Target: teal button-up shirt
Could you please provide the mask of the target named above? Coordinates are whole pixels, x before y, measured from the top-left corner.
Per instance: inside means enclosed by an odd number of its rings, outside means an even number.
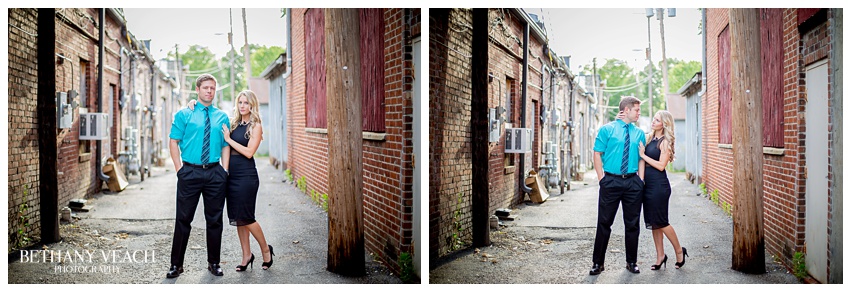
[[[204,136],[205,118],[204,105],[198,101],[194,111],[188,108],[184,108],[174,114],[173,121],[169,136],[170,139],[178,140],[182,160],[194,164],[201,164],[201,156]],[[222,111],[211,105],[209,106],[211,123],[209,159],[208,163],[214,163],[219,161],[221,157],[221,149],[229,145],[225,141],[222,133],[221,126],[225,125],[230,129],[230,124],[228,116]]]
[[[646,137],[642,130],[632,124],[628,125],[619,119],[601,127],[596,138],[593,150],[602,153],[603,171],[614,174],[621,174],[621,168],[626,132],[629,131],[630,135],[630,144],[627,173],[636,173],[638,170],[638,166],[640,158],[639,153],[639,143],[644,143],[646,146]]]

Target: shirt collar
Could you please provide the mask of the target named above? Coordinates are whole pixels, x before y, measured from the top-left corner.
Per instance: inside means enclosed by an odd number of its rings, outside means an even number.
[[[212,104],[209,106],[204,106],[203,103],[199,102],[197,102],[196,105],[197,108],[198,106],[198,109],[203,111],[206,108],[215,109],[214,104],[210,103]]]
[[[615,121],[618,125],[620,127],[624,127],[626,125],[628,129],[631,122],[630,124],[626,124],[623,120],[619,119],[615,119],[617,120]]]

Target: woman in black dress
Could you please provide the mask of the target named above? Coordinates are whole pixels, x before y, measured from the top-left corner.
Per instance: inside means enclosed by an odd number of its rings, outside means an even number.
[[[259,112],[259,103],[254,92],[246,90],[239,93],[231,122],[231,132],[223,124],[222,129],[226,141],[231,148],[230,165],[229,169],[227,199],[227,211],[230,225],[237,226],[238,235],[243,254],[241,264],[236,266],[236,271],[245,271],[250,263],[253,269],[254,256],[250,247],[249,234],[253,235],[261,249],[263,262],[262,266],[264,270],[269,268],[272,264],[274,255],[272,246],[267,244],[265,237],[259,223],[255,219],[255,207],[259,184],[258,174],[253,157],[262,139],[263,132]]]
[[[685,247],[681,247],[673,227],[669,224],[668,215],[668,206],[671,193],[671,187],[665,169],[669,162],[673,161],[674,155],[674,120],[669,111],[661,110],[654,116],[651,126],[651,131],[647,139],[649,143],[645,146],[641,145],[639,151],[640,157],[651,167],[645,167],[644,174],[645,185],[643,199],[643,208],[646,227],[651,229],[657,255],[656,264],[651,266],[651,270],[659,270],[664,263],[666,267],[667,256],[664,252],[663,236],[669,239],[676,253],[676,268],[682,267],[685,263],[685,258],[688,254]]]

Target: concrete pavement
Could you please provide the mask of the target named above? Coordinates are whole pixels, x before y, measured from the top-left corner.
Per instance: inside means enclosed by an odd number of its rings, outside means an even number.
[[[504,222],[507,226],[491,232],[492,246],[464,250],[440,260],[429,273],[429,283],[603,283],[607,284],[630,283],[662,284],[667,283],[715,283],[719,284],[786,283],[799,283],[783,266],[773,263],[769,254],[765,259],[768,273],[760,275],[749,275],[732,270],[732,219],[719,207],[703,196],[697,196],[699,187],[686,181],[684,173],[671,173],[672,194],[669,213],[670,219],[682,245],[687,248],[690,256],[682,269],[674,269],[675,254],[670,243],[665,239],[665,250],[669,258],[667,268],[659,271],[651,271],[649,266],[655,263],[655,251],[650,230],[644,228],[642,217],[639,245],[638,263],[641,274],[631,274],[625,269],[624,234],[621,208],[616,216],[606,258],[606,270],[598,276],[589,276],[596,224],[598,188],[595,172],[591,171],[586,173],[584,182],[572,182],[573,190],[551,196],[545,203],[535,204],[528,202],[514,210],[517,220]]]
[[[256,257],[254,268],[244,272],[235,272],[234,267],[240,262],[241,252],[235,227],[228,225],[225,211],[222,243],[221,262],[225,275],[221,277],[212,276],[206,269],[205,223],[202,198],[196,211],[185,259],[185,272],[178,278],[166,279],[165,274],[168,270],[175,213],[176,177],[170,159],[165,167],[152,167],[152,176],[141,183],[139,176],[128,177],[131,183],[124,191],[116,193],[105,192],[96,195],[87,202],[91,212],[75,214],[81,219],[63,225],[61,231],[64,241],[44,246],[48,251],[94,251],[96,255],[105,251],[117,250],[119,255],[137,251],[147,251],[153,256],[143,261],[140,256],[136,261],[104,260],[95,255],[93,262],[23,262],[14,256],[9,259],[9,283],[272,283],[332,284],[337,283],[401,283],[397,276],[367,254],[366,277],[345,277],[326,271],[327,251],[327,214],[292,184],[283,182],[284,173],[272,167],[267,158],[257,157],[257,165],[261,182],[257,201],[256,216],[270,245],[275,247],[274,265],[268,270],[261,270],[262,255],[255,240],[251,238],[252,250]],[[84,270],[85,266],[110,267],[108,271]]]

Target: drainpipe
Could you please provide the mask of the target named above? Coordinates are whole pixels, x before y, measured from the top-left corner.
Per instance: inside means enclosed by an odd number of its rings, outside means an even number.
[[[288,90],[287,80],[290,75],[292,71],[292,41],[291,34],[292,36],[291,19],[291,8],[286,8],[286,27],[287,35],[286,60],[286,68],[284,73],[282,76],[284,87]],[[282,94],[281,104],[284,112],[286,110],[285,99],[282,97],[287,94],[285,90]],[[287,135],[289,141],[287,144],[287,148],[294,144],[294,139],[293,135]],[[291,119],[291,115],[287,115],[286,119]],[[286,160],[290,162],[289,158],[287,156]],[[291,166],[287,165],[288,168],[294,168]],[[287,131],[286,127],[283,131]],[[287,123],[288,126],[292,123]],[[282,160],[286,158],[281,157]],[[289,151],[286,152],[289,154]]]
[[[291,26],[291,8],[286,8],[286,24],[287,38],[286,57],[287,55],[286,62],[286,70],[282,77],[283,79],[287,79],[291,73],[292,56],[291,52],[292,44],[291,45],[292,40],[291,35],[292,31]]]
[[[706,65],[707,67],[706,54],[706,24],[707,26],[706,17],[706,11],[708,8],[701,9],[702,23],[701,28],[702,26],[702,68],[701,81],[702,87],[701,85],[701,90],[698,94],[699,97],[701,97],[705,94],[706,88],[706,75],[707,70]]]
[[[103,89],[103,82],[104,42],[103,42],[105,27],[105,8],[100,8],[99,19],[98,60],[98,74],[97,83],[98,89],[97,110],[99,113],[103,111],[102,107]],[[103,173],[102,166],[102,140],[97,140],[96,167],[96,174],[100,180],[107,182],[110,178],[105,174]]]
[[[529,34],[530,30],[530,24],[528,20],[524,24],[523,43],[523,64],[522,75],[523,77],[521,89],[521,96],[522,100],[521,105],[521,128],[526,128],[527,95],[528,77]],[[524,193],[529,193],[533,190],[525,185],[525,179],[530,174],[526,170],[525,163],[526,157],[526,153],[520,153],[521,158],[520,161],[520,170],[523,174],[519,184]]]

